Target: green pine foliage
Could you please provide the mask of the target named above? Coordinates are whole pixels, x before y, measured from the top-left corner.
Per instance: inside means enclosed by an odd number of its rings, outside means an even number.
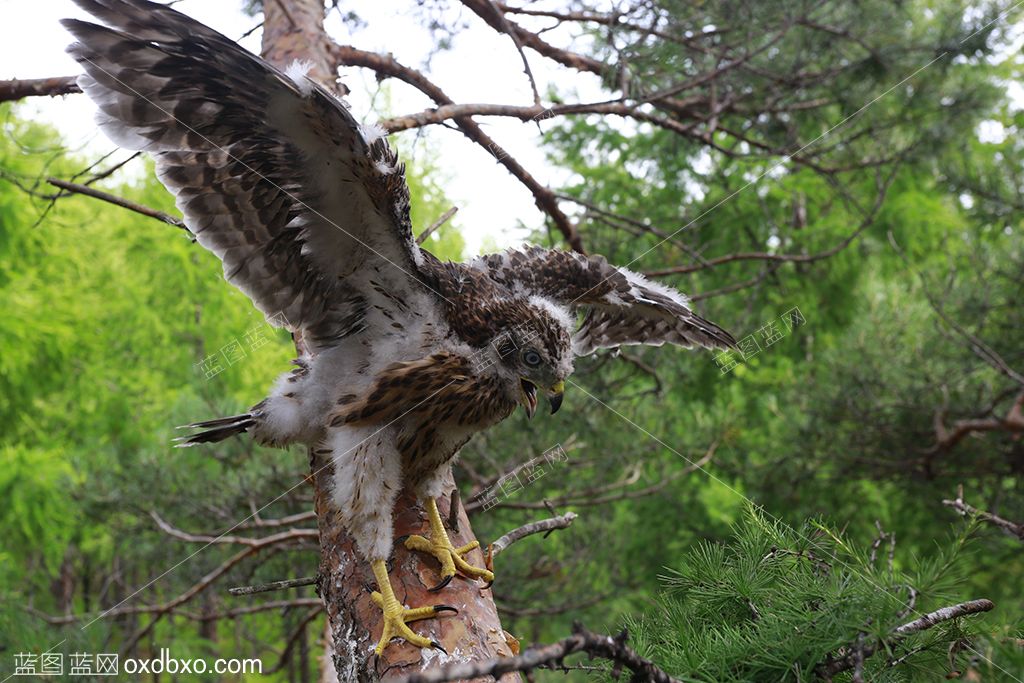
[[[824,676],[824,668],[841,654],[860,646],[872,655],[864,658],[864,681],[939,680],[947,674],[964,670],[966,661],[987,657],[977,639],[990,625],[984,622],[991,617],[977,616],[942,623],[933,629],[902,637],[894,637],[893,630],[933,609],[955,603],[956,586],[962,579],[962,554],[968,530],[945,544],[926,561],[904,558],[897,548],[890,567],[888,542],[881,544],[873,555],[870,548],[857,546],[823,523],[808,523],[796,529],[769,517],[762,509],[747,508],[726,542],[701,541],[662,577],[664,589],[657,608],[625,621],[634,647],[682,681],[802,681]],[[1000,674],[992,663],[982,662],[979,668],[987,677]],[[836,679],[852,676],[852,666]],[[912,602],[908,587],[917,587]]]

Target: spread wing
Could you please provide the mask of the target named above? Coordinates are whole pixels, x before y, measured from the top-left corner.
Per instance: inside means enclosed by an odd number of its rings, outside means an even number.
[[[419,280],[420,253],[411,233],[408,190],[402,166],[377,127],[360,126],[341,101],[306,77],[300,67],[281,72],[217,32],[165,6],[142,0],[76,0],[77,4],[111,27],[68,19],[62,23],[79,40],[67,49],[85,70],[78,83],[98,106],[101,128],[120,146],[154,153],[159,178],[176,197],[177,204],[198,242],[222,259],[226,279],[244,292],[270,319],[293,329],[313,330],[314,341],[325,345],[361,324],[360,272],[378,272],[403,286]]]
[[[575,355],[587,355],[598,349],[640,344],[658,346],[668,343],[686,347],[733,348],[736,342],[730,334],[717,325],[695,314],[682,293],[649,280],[641,275],[612,265],[601,255],[585,256],[578,253],[534,247],[480,257],[472,265],[487,272],[491,278],[512,290],[548,298],[573,310],[585,309],[583,320],[573,339]]]

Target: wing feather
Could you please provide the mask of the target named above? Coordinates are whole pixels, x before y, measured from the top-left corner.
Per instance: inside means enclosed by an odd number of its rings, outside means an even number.
[[[78,41],[67,49],[84,68],[79,84],[98,106],[98,124],[118,145],[154,153],[159,178],[172,193],[197,241],[223,261],[225,277],[250,297],[271,320],[284,320],[291,329],[315,329],[324,340],[337,339],[341,323],[355,330],[351,315],[362,306],[357,274],[372,269],[388,271],[390,281],[404,287],[419,282],[422,257],[412,235],[404,170],[379,130],[358,124],[341,101],[297,72],[286,75],[213,30],[168,7],[143,0],[75,0],[81,7],[110,26],[69,19],[62,22]]]
[[[587,311],[573,339],[574,352],[578,355],[587,355],[599,349],[639,344],[657,346],[669,343],[685,347],[732,348],[736,343],[732,336],[722,328],[694,313],[683,294],[626,269],[613,266],[602,256],[532,247],[479,257],[473,264],[513,292],[546,297],[575,311],[581,309]]]

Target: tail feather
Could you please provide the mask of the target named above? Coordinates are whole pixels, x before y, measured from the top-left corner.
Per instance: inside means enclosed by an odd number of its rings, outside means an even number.
[[[220,418],[183,425],[178,429],[198,429],[203,431],[173,439],[176,448],[189,447],[205,443],[212,443],[221,441],[238,434],[244,433],[256,423],[255,416],[250,413]]]

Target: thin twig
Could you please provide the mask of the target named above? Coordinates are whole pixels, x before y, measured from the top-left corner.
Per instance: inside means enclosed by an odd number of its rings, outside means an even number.
[[[943,499],[942,504],[954,508],[963,515],[971,515],[996,526],[1002,529],[1007,533],[1024,542],[1024,524],[1016,523],[984,510],[979,509],[966,503],[963,498],[963,489],[962,485],[958,487],[958,495],[955,500]]]
[[[92,197],[158,220],[186,231],[191,236],[191,232],[182,220],[166,213],[100,190],[77,183],[72,183],[48,176],[47,182],[52,185],[65,191]]]
[[[557,529],[567,529],[579,515],[571,511],[555,517],[526,524],[505,534],[492,543],[490,547],[490,557],[494,557],[514,543],[530,535]]]
[[[996,607],[992,601],[985,599],[977,599],[955,605],[941,608],[924,615],[919,618],[898,627],[894,630],[895,634],[904,636],[930,629],[939,623],[964,616],[990,611]]]
[[[271,669],[262,673],[263,676],[279,672],[287,665],[290,654],[295,645],[305,634],[305,632],[311,622],[323,612],[323,604],[313,607],[306,613],[293,630],[287,640],[286,645],[276,663]]]
[[[889,230],[887,234],[889,243],[906,265],[919,279],[922,285],[922,291],[933,310],[943,322],[950,326],[955,332],[966,340],[970,349],[980,358],[996,370],[1024,387],[1024,376],[1013,368],[1003,359],[1001,355],[981,339],[968,331],[947,314],[938,299],[933,295],[923,274],[912,267],[908,258],[896,240],[893,231]]]
[[[520,163],[501,147],[469,116],[461,116],[454,119],[454,123],[465,136],[486,150],[533,194],[536,204],[552,221],[574,251],[584,253],[583,243],[576,226],[562,210],[553,191],[539,182]],[[441,106],[454,104],[453,100],[438,86],[421,72],[404,65],[389,55],[383,55],[358,49],[352,46],[330,43],[327,48],[338,65],[357,66],[371,69],[381,78],[391,77],[396,78],[419,90]]]
[[[161,518],[155,511],[150,511],[150,515],[164,533],[183,541],[194,543],[231,545],[241,545],[253,547],[266,547],[270,545],[281,543],[288,543],[303,539],[319,539],[319,531],[315,529],[293,528],[263,537],[236,536],[223,534],[216,536],[188,533],[174,527]]]
[[[875,525],[878,530],[878,535],[873,542],[871,546],[869,561],[870,565],[874,567],[877,557],[877,552],[881,545],[887,537],[888,535],[883,529],[879,520],[875,520]]]
[[[235,596],[248,595],[276,590],[280,590],[316,584],[318,576],[312,576],[292,579],[281,580],[258,585],[229,588],[228,593]]]
[[[535,105],[540,106],[541,103],[539,91],[522,43],[518,36],[512,29],[507,19],[498,4],[491,0],[491,5],[502,23],[504,27],[504,31],[512,40],[520,56],[523,63],[525,73],[529,81],[531,88]]]
[[[423,244],[431,235],[455,215],[459,208],[453,206],[443,214],[433,223],[422,232],[416,239],[416,243],[419,245]]]

